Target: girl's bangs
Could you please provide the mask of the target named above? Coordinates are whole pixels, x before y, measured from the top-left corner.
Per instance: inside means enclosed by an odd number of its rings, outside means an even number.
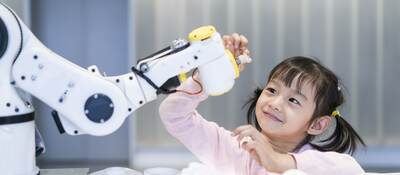
[[[268,81],[269,82],[272,80],[276,80],[280,81],[287,87],[292,87],[293,85],[293,81],[297,80],[296,81],[295,87],[297,90],[301,90],[304,85],[311,82],[311,86],[315,87],[314,86],[319,76],[318,74],[311,74],[311,72],[307,72],[306,70],[301,70],[300,68],[288,65],[282,65],[278,67],[270,74]]]

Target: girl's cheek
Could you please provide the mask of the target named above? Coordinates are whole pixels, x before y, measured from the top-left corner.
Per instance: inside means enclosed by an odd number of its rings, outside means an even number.
[[[264,104],[266,99],[265,98],[262,94],[258,99],[256,105],[258,106]]]
[[[266,92],[263,92],[260,96],[258,100],[258,101],[263,102],[265,102],[272,98],[273,97],[269,97],[269,96],[264,93]]]

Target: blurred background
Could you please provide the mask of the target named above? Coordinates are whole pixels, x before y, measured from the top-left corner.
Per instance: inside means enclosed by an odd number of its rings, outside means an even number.
[[[265,85],[268,72],[284,58],[297,55],[315,56],[325,65],[333,70],[342,80],[346,88],[347,100],[341,111],[343,115],[361,135],[367,143],[368,148],[359,150],[354,156],[367,171],[390,172],[400,172],[400,113],[398,109],[400,96],[398,91],[400,70],[400,19],[400,1],[395,0],[231,0],[60,0],[0,0],[15,10],[38,38],[49,48],[84,68],[94,64],[109,75],[117,75],[127,73],[138,58],[144,57],[166,46],[175,38],[185,38],[190,31],[202,25],[214,25],[221,34],[241,33],[249,39],[254,63],[248,66],[229,93],[221,97],[211,97],[199,107],[200,114],[228,129],[233,129],[245,123],[245,110],[241,107],[255,88]],[[158,117],[158,106],[164,97],[141,108],[132,116],[116,132],[104,137],[60,135],[50,114],[50,108],[37,100],[34,105],[37,110],[36,122],[44,138],[48,151],[37,159],[40,168],[77,167],[88,167],[94,170],[114,166],[123,166],[138,169],[159,166],[182,168],[195,159],[181,144],[167,133]]]

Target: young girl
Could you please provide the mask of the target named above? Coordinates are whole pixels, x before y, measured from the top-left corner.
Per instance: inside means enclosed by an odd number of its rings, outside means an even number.
[[[180,91],[170,95],[162,102],[159,110],[161,118],[168,132],[179,140],[203,163],[212,167],[223,174],[271,175],[276,173],[280,174],[290,169],[297,169],[311,175],[331,174],[340,175],[360,174],[364,172],[358,163],[350,156],[342,153],[347,152],[353,153],[356,149],[358,143],[364,144],[361,138],[339,113],[337,109],[344,101],[343,93],[337,77],[329,70],[311,58],[303,57],[293,57],[285,60],[276,66],[269,75],[266,86],[262,89],[256,89],[254,96],[249,101],[249,108],[247,117],[249,125],[240,126],[232,132],[228,131],[214,123],[206,120],[196,111],[197,105],[208,97],[203,92],[196,95],[187,92],[201,92],[201,86],[196,75],[187,81],[179,87]],[[227,46],[236,55],[247,51],[246,46],[247,42],[244,37],[238,37],[236,33],[231,37],[225,37],[224,40]],[[316,143],[312,142],[315,137],[323,133],[335,120],[336,125],[332,135],[325,139]]]

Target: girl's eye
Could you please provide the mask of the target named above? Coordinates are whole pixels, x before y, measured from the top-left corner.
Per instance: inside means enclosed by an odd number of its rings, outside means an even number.
[[[268,87],[270,88],[266,88],[266,91],[271,94],[275,94],[276,92],[276,90],[272,88]]]
[[[297,99],[293,98],[290,98],[289,101],[295,104],[300,105],[300,103]]]

